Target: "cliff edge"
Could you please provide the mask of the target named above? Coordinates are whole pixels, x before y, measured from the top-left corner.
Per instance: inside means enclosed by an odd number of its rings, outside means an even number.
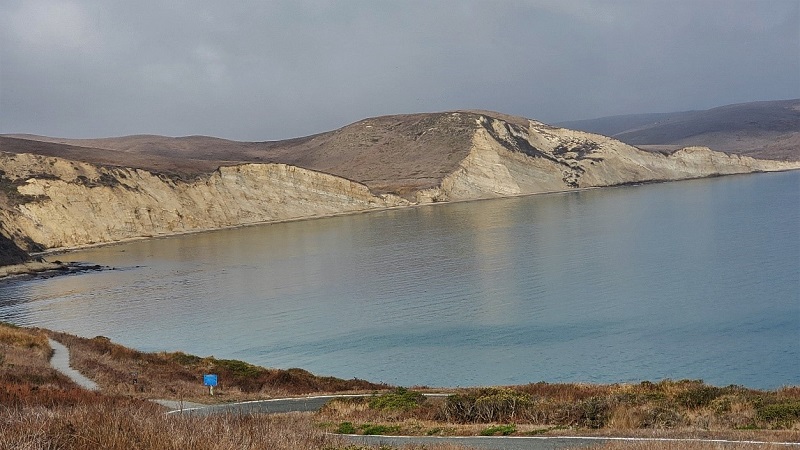
[[[173,138],[146,136],[89,140],[72,140],[26,136],[0,136],[0,265],[19,260],[21,252],[74,247],[146,237],[426,203],[520,195],[644,182],[676,180],[738,173],[798,169],[800,162],[763,160],[717,152],[699,146],[661,153],[644,151],[605,136],[554,127],[533,120],[484,111],[457,111],[444,113],[391,116],[367,119],[327,133],[280,142],[244,143],[204,137]]]

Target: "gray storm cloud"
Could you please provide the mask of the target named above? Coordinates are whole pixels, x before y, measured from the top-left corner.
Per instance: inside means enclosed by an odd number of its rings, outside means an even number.
[[[31,133],[65,137],[91,137],[146,133],[173,135],[203,134],[242,140],[267,140],[294,137],[336,128],[364,117],[387,114],[473,108],[490,109],[552,122],[617,114],[702,109],[730,103],[800,97],[800,1],[518,1],[496,2],[461,1],[221,2],[208,1],[126,2],[88,1],[9,1],[0,4],[0,133]]]

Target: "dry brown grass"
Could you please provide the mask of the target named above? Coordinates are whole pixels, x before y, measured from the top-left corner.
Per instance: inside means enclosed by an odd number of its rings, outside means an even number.
[[[166,416],[163,409],[156,404],[128,395],[92,392],[79,388],[49,365],[50,350],[45,330],[20,328],[0,323],[0,450],[46,449],[75,450],[82,449],[138,449],[142,450],[171,449],[225,450],[230,449],[322,449],[335,450],[348,448],[340,439],[326,434],[307,414],[271,415],[225,415],[209,417],[191,416]],[[113,345],[111,353],[120,359],[147,360],[142,354]]]
[[[514,421],[443,423],[442,412],[452,399],[434,397],[420,402],[415,393],[399,389],[383,397],[383,403],[370,398],[333,402],[317,415],[301,414],[277,415],[165,416],[163,408],[142,399],[171,393],[166,389],[149,388],[169,377],[186,374],[186,385],[174,385],[174,389],[198,389],[200,375],[208,363],[230,372],[225,376],[254,378],[257,383],[236,385],[240,392],[258,386],[257,396],[273,391],[263,388],[264,376],[277,373],[282,393],[339,386],[345,381],[316,377],[303,371],[271,371],[246,364],[194,357],[180,353],[147,354],[116,345],[105,339],[84,339],[43,330],[0,325],[0,449],[201,449],[292,449],[365,450],[372,447],[352,446],[325,432],[334,431],[344,422],[351,422],[357,427],[367,424],[385,424],[397,433],[423,435],[476,435],[496,425],[514,424],[515,435],[547,434],[660,438],[749,440],[776,442],[800,442],[800,427],[793,408],[800,400],[800,387],[789,387],[773,391],[759,391],[737,387],[717,388],[698,381],[666,381],[633,385],[536,384],[498,389],[491,388],[458,390],[461,399],[481,399],[479,408],[494,408],[508,414],[506,401],[515,400]],[[51,352],[46,339],[48,333],[72,348],[82,362],[84,372],[101,382],[102,392],[91,392],[79,388],[48,365]],[[729,449],[786,448],[766,445],[647,441],[643,442],[612,442],[599,447],[607,449]],[[682,420],[672,428],[641,420],[652,408],[671,408]],[[130,367],[138,368],[142,391],[129,386]],[[423,447],[429,449],[454,450],[462,447],[451,445]],[[736,429],[737,422],[761,429]],[[586,422],[586,412],[595,414],[594,421]],[[597,429],[586,424],[603,424]]]
[[[0,384],[3,388],[0,392],[0,404],[6,404],[11,393],[19,390],[57,388],[62,389],[74,388],[75,386],[71,381],[51,367],[49,361],[52,350],[49,345],[45,333],[39,330],[16,327],[5,323],[0,323]]]
[[[13,325],[3,323],[0,327],[0,345],[6,345],[14,347],[18,347],[34,349],[38,349],[41,354],[48,353],[50,350],[46,335],[42,331],[17,327]]]
[[[68,449],[196,449],[200,450],[247,449],[294,449],[336,447],[338,442],[315,426],[309,416],[300,414],[273,416],[231,415],[210,417],[180,416],[165,417],[161,409],[146,401],[105,396],[99,396],[72,406],[8,408],[0,409],[0,449],[49,448]]]

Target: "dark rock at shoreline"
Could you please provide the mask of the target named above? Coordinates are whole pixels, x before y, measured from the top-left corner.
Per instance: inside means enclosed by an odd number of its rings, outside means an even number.
[[[0,266],[19,264],[29,261],[30,259],[29,255],[21,249],[11,240],[1,233],[0,234]]]

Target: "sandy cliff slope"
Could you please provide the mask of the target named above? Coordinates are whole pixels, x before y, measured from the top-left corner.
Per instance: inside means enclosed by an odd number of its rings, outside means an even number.
[[[673,180],[758,171],[800,169],[800,162],[770,161],[720,153],[699,147],[686,148],[668,154],[643,151],[607,137],[548,126],[536,121],[489,112],[461,111],[455,112],[380,117],[364,120],[335,131],[282,142],[242,143],[200,137],[176,138],[152,136],[76,141],[21,136],[0,138],[0,234],[27,251],[77,246],[151,236],[431,202],[463,200],[558,191],[650,181]]]
[[[765,101],[734,104],[713,108],[709,110],[617,116],[561,123],[557,125],[606,135],[635,146],[650,150],[676,149],[689,146],[705,146],[714,150],[766,159],[800,161],[800,99],[787,100]]]

